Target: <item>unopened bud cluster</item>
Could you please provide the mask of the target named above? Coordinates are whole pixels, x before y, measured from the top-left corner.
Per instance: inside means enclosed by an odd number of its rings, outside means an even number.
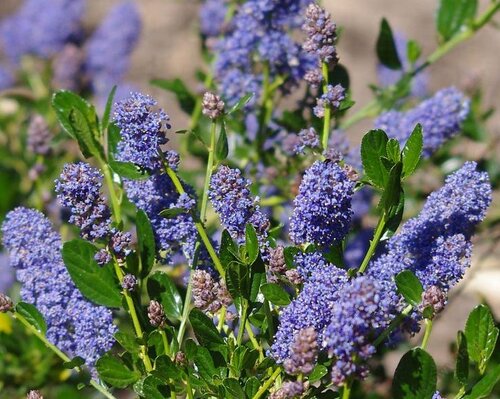
[[[223,114],[224,110],[224,103],[220,97],[210,92],[205,92],[202,102],[202,113],[206,116],[211,119],[215,119],[219,117]]]

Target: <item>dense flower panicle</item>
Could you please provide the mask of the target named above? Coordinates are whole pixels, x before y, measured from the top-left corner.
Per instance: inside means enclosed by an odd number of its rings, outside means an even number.
[[[297,334],[300,330],[312,327],[318,335],[318,346],[323,342],[325,328],[332,322],[332,310],[335,302],[338,301],[338,292],[344,284],[348,281],[348,277],[345,271],[330,264],[325,264],[325,266],[315,269],[305,282],[302,290],[295,300],[280,312],[280,324],[272,345],[270,350],[270,354],[278,363],[282,363],[292,355],[292,345]]]
[[[328,161],[316,161],[305,173],[299,188],[299,193],[294,201],[294,209],[290,221],[289,235],[295,244],[313,243],[322,247],[326,247],[343,238],[347,233],[350,225],[352,213],[351,204],[354,186],[354,182],[349,179],[344,169],[336,163]]]
[[[31,119],[28,128],[27,146],[28,150],[34,154],[38,155],[42,155],[47,156],[51,151],[51,147],[50,147],[52,136],[48,125],[44,118],[38,114],[34,114]]]
[[[83,162],[65,164],[59,179],[56,181],[55,190],[61,206],[69,208],[71,215],[69,221],[79,227],[83,238],[91,240],[103,239],[109,235],[111,231],[111,226],[110,211],[103,196],[102,197],[101,190],[103,177],[99,170]]]
[[[397,70],[391,69],[380,63],[377,67],[377,77],[381,86],[386,87],[395,84],[408,72],[413,68],[418,67],[422,64],[421,60],[417,60],[413,67],[408,58],[407,49],[408,41],[402,33],[396,32],[393,37],[398,57],[402,65],[402,69]],[[411,83],[411,94],[416,97],[426,97],[428,90],[428,85],[429,75],[424,71],[414,76]]]
[[[211,119],[215,119],[221,116],[224,112],[224,103],[219,96],[210,92],[205,92],[203,96],[202,105],[202,113],[206,116]]]
[[[325,109],[329,107],[335,110],[339,108],[341,101],[345,99],[345,90],[340,84],[334,85],[336,86],[330,85],[327,86],[327,91],[320,96],[317,100],[317,105],[313,109],[314,114],[319,118],[324,118]]]
[[[241,171],[237,169],[232,169],[226,166],[221,166],[213,176],[212,176],[208,195],[216,212],[219,216],[224,227],[239,244],[243,244],[245,240],[245,228],[248,223],[253,225],[259,237],[261,246],[265,246],[270,223],[267,217],[260,209],[257,198],[252,197],[249,189],[251,182],[242,176]]]
[[[114,122],[121,130],[121,140],[118,144],[117,151],[117,157],[120,161],[131,162],[142,168],[151,171],[159,171],[162,167],[162,163],[160,153],[160,147],[168,142],[166,135],[166,129],[170,129],[169,118],[167,114],[162,110],[156,111],[152,109],[158,104],[155,100],[149,96],[138,93],[131,93],[128,98],[115,104],[114,115]]]
[[[329,63],[331,62],[336,63],[338,60],[335,44],[336,38],[336,25],[331,19],[331,14],[314,2],[307,7],[306,14],[306,18],[302,28],[307,35],[307,39],[303,46],[306,51],[314,54],[323,62]]]
[[[136,288],[138,282],[136,277],[132,274],[127,274],[123,277],[122,286],[123,289],[131,292],[132,291]]]
[[[228,9],[228,0],[205,0],[199,10],[200,33],[208,38],[215,38],[224,32],[225,20]]]
[[[80,89],[83,82],[81,77],[84,61],[84,54],[82,50],[75,45],[70,43],[65,46],[55,57],[52,64],[53,71],[52,82],[52,86],[57,89],[62,89],[76,91]]]
[[[151,300],[147,308],[148,316],[150,323],[153,327],[162,328],[166,325],[166,318],[162,304],[155,300]]]
[[[217,313],[222,307],[227,307],[232,303],[232,299],[229,294],[223,280],[217,281],[215,279],[211,274],[204,270],[199,269],[193,271],[192,281],[194,306],[206,312],[213,314]]]
[[[324,332],[323,344],[334,359],[332,370],[332,382],[339,387],[350,377],[365,378],[367,373],[366,362],[377,351],[372,342],[390,323],[399,312],[397,296],[392,290],[391,286],[367,276],[362,276],[354,279],[342,287],[334,304],[331,311],[331,323]]]
[[[295,399],[299,398],[303,395],[306,390],[306,387],[303,381],[285,381],[279,389],[275,391],[270,394],[269,399]]]
[[[257,94],[252,101],[247,104],[247,108],[254,106],[259,98],[260,87],[263,77],[259,67],[255,65],[256,60],[268,66],[270,78],[273,79],[279,75],[287,78],[283,87],[287,90],[292,86],[298,84],[306,71],[313,68],[314,58],[303,51],[299,43],[295,41],[291,32],[300,26],[302,21],[301,10],[312,0],[247,0],[239,8],[230,22],[225,36],[216,43],[217,60],[215,66],[215,76],[220,85],[221,91],[228,104],[232,105],[246,93],[253,92]]]
[[[44,58],[48,58],[54,55],[63,48],[66,43],[77,40],[82,30],[81,23],[84,13],[86,0],[26,0],[16,12],[1,22],[0,29],[0,45],[12,62],[17,64],[22,56],[30,54]]]
[[[111,262],[112,258],[112,257],[108,250],[103,248],[104,249],[101,249],[95,254],[94,259],[97,263],[98,265],[103,266]]]
[[[291,354],[290,358],[286,359],[284,363],[284,367],[287,373],[294,375],[303,374],[308,375],[313,369],[317,360],[318,350],[317,333],[314,328],[311,327],[300,330],[297,334],[294,341],[291,346]]]
[[[283,275],[287,270],[284,254],[284,247],[280,245],[275,248],[269,248],[269,258],[268,263],[270,272],[279,275]]]
[[[123,232],[116,229],[113,229],[110,236],[109,245],[114,254],[118,260],[123,260],[130,254],[131,250],[131,246],[132,236],[130,232]]]
[[[14,305],[10,297],[1,292],[0,293],[0,313],[4,313],[12,310]]]
[[[469,113],[470,107],[470,101],[459,91],[453,87],[440,90],[430,98],[422,102],[415,107],[405,112],[394,111],[389,111],[379,116],[375,122],[375,128],[384,130],[390,137],[398,139],[403,145],[411,134],[416,125],[420,123],[423,129],[423,157],[429,157],[443,145],[448,140],[455,136],[460,130],[463,122]]]
[[[413,271],[426,289],[434,285],[445,292],[459,281],[470,264],[472,245],[470,240],[474,227],[484,219],[488,207],[492,200],[490,183],[487,173],[477,171],[476,162],[467,162],[459,170],[447,177],[443,187],[430,194],[420,214],[404,223],[399,232],[387,242],[387,252],[371,263],[368,269],[368,273],[379,279],[391,281],[393,276],[406,269]]]
[[[147,214],[152,224],[158,251],[162,251],[162,255],[168,263],[173,255],[181,251],[190,262],[192,261],[196,242],[198,235],[192,216],[188,213],[182,213],[172,218],[165,218],[160,216],[160,212],[165,209],[178,207],[180,197],[175,188],[170,178],[164,174],[154,175],[144,180],[125,180],[124,184],[128,199]],[[194,191],[188,186],[183,184],[184,188],[189,192]],[[192,197],[187,201],[187,206],[192,206]],[[183,205],[186,206],[186,200]]]
[[[87,58],[85,64],[86,71],[92,82],[92,87],[95,93],[99,96],[106,97],[113,86],[122,80],[129,66],[130,56],[138,40],[141,29],[141,22],[138,10],[134,2],[127,0],[115,6],[108,14],[101,24],[90,38],[87,47]]]
[[[323,76],[321,71],[319,68],[315,68],[306,72],[304,76],[304,80],[312,87],[315,88],[319,87],[321,83],[323,80]]]
[[[26,397],[26,399],[43,399],[43,397],[40,391],[34,390],[30,390],[32,391],[29,391]]]
[[[47,325],[47,339],[71,357],[80,355],[91,368],[102,354],[111,349],[114,341],[113,336],[117,330],[114,325],[111,311],[104,307],[95,305],[84,298],[72,281],[63,262],[61,252],[62,243],[59,235],[54,231],[50,222],[39,211],[23,208],[17,208],[8,214],[2,228],[4,245],[9,253],[11,265],[16,271],[17,280],[22,284],[21,291],[21,300],[35,305],[45,318]]]
[[[429,286],[422,294],[422,300],[420,306],[420,310],[424,310],[429,307],[432,311],[433,315],[440,313],[445,307],[447,302],[447,296],[445,292],[436,286]]]
[[[298,135],[299,141],[293,148],[293,152],[297,154],[301,154],[305,152],[306,147],[314,149],[320,147],[320,140],[316,130],[312,127],[301,130]]]

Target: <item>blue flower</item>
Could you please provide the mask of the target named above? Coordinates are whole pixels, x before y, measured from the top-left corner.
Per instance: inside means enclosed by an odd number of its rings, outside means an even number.
[[[228,7],[227,0],[205,0],[200,8],[199,13],[200,30],[203,35],[207,37],[216,37],[223,33],[225,19]]]
[[[306,172],[300,185],[298,194],[294,201],[294,209],[290,221],[290,237],[295,244],[301,244],[312,243],[322,247],[327,247],[344,238],[348,231],[352,217],[351,202],[355,183],[349,179],[346,173],[337,163],[328,161],[316,161]]]
[[[470,106],[470,102],[463,94],[453,87],[450,87],[439,91],[432,97],[422,102],[414,108],[404,112],[394,111],[389,111],[379,116],[375,122],[375,128],[384,130],[390,137],[395,138],[404,144],[409,137],[416,125],[420,123],[423,129],[423,157],[429,157],[443,145],[447,141],[459,133],[462,124],[469,112]]]
[[[49,220],[38,211],[25,208],[17,208],[8,214],[2,227],[3,243],[10,255],[10,265],[16,269],[17,280],[22,284],[21,291],[21,300],[35,305],[47,322],[47,339],[71,357],[79,356],[85,359],[87,365],[92,369],[97,359],[110,349],[114,342],[113,334],[118,330],[114,325],[111,311],[104,307],[95,305],[85,299],[72,281],[62,260],[60,236],[54,231]]]

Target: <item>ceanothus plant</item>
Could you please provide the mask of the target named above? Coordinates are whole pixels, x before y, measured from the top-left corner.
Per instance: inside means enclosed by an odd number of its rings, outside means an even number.
[[[283,399],[360,398],[437,399],[453,394],[456,399],[493,397],[500,374],[497,344],[499,330],[487,305],[476,306],[457,338],[455,371],[438,381],[437,366],[427,348],[433,327],[472,263],[474,232],[486,218],[496,180],[485,171],[486,160],[456,162],[439,189],[425,191],[408,179],[453,157],[448,148],[471,126],[482,123],[477,104],[454,86],[427,96],[414,94],[415,81],[431,65],[490,22],[500,8],[494,0],[479,14],[476,2],[440,0],[437,14],[438,48],[425,59],[417,42],[396,39],[384,18],[376,46],[379,68],[390,75],[384,87],[375,87],[373,101],[354,113],[346,68],[339,63],[337,25],[328,11],[312,0],[207,0],[199,11],[203,48],[210,65],[202,79],[207,91],[195,97],[181,80],[156,80],[151,83],[176,94],[182,109],[192,115],[188,128],[174,131],[182,136],[179,154],[170,145],[175,123],[152,96],[135,91],[117,99],[109,81],[122,78],[141,24],[132,1],[115,8],[85,46],[86,60],[75,58],[82,49],[80,18],[85,1],[50,0],[47,10],[31,0],[1,26],[0,34],[15,71],[25,54],[61,59],[53,66],[55,77],[77,91],[81,72],[91,77],[90,88],[98,97],[110,90],[103,113],[74,91],[63,90],[53,93],[51,106],[63,131],[76,141],[84,160],[66,158],[52,186],[61,215],[55,219],[43,202],[35,209],[21,205],[8,213],[2,225],[2,241],[21,288],[19,296],[0,293],[0,313],[7,313],[61,360],[79,388],[88,387],[86,393],[114,399],[125,389],[142,398],[193,398]],[[31,179],[36,181],[52,148],[50,128],[42,115],[30,117],[26,147],[38,158]],[[365,134],[359,146],[348,143],[346,129],[371,116],[375,127]],[[393,377],[383,376],[384,354],[399,348],[405,350]],[[32,399],[54,392],[50,382],[30,383],[24,393]],[[0,67],[0,88],[14,83],[10,70]],[[188,170],[189,157],[199,157],[205,167]],[[58,29],[49,24],[63,11],[68,15]],[[289,96],[299,100],[287,109],[279,99]],[[35,36],[39,25],[48,29],[33,42],[25,38]],[[40,19],[32,27],[25,18],[40,12]],[[428,198],[419,202],[418,190]]]

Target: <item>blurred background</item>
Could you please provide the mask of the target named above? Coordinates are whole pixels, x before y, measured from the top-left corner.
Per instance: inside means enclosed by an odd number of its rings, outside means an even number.
[[[199,2],[188,0],[139,0],[138,4],[143,21],[143,31],[132,57],[132,64],[126,79],[138,88],[158,98],[160,104],[170,115],[174,129],[185,129],[189,118],[178,108],[174,97],[148,84],[151,79],[180,77],[196,92],[197,85],[194,75],[198,69],[206,69],[198,50],[201,44],[197,31]],[[381,18],[386,17],[394,30],[411,39],[416,39],[422,46],[424,57],[434,50],[437,42],[434,25],[435,0],[404,1],[398,0],[331,0],[322,2],[331,13],[338,26],[342,28],[338,51],[342,63],[350,70],[352,97],[356,102],[353,112],[373,98],[368,84],[376,82],[376,57],[374,49]],[[449,362],[449,344],[455,337],[455,332],[463,326],[469,312],[480,300],[487,299],[496,317],[500,318],[500,246],[499,241],[500,231],[498,226],[487,233],[496,245],[482,245],[480,235],[476,238],[475,265],[457,291],[463,291],[460,296],[454,295],[446,312],[437,322],[429,350],[441,363]],[[500,30],[490,25],[483,29],[473,38],[460,46],[437,63],[429,68],[429,85],[431,93],[443,87],[454,85],[463,90],[475,85],[481,86],[484,90],[483,100],[485,107],[500,108]],[[92,30],[116,2],[112,0],[88,1],[88,9],[85,21],[87,29]],[[371,126],[371,121],[364,121],[349,130],[349,139],[355,143]],[[500,113],[496,113],[488,122],[488,133],[498,141],[500,134]],[[0,18],[12,12],[21,2],[17,0],[0,0]],[[472,160],[488,149],[483,144],[467,142],[467,150]],[[489,213],[499,213],[498,192]],[[395,353],[391,355],[396,363],[401,354]],[[2,191],[10,189],[2,186]]]

